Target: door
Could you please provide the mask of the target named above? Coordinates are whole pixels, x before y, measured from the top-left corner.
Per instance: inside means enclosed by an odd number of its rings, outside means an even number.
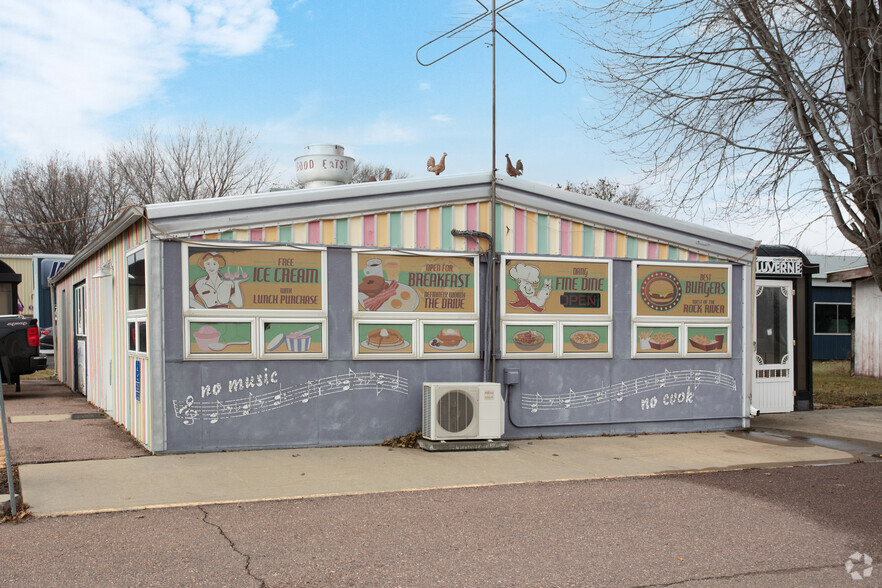
[[[75,390],[86,395],[87,369],[87,330],[86,299],[85,284],[83,283],[74,287],[73,295],[74,301],[74,337],[75,345],[74,350],[75,354],[74,361],[74,378]]]
[[[102,336],[100,348],[101,360],[102,382],[100,393],[103,403],[103,408],[108,415],[115,419],[115,408],[114,404],[115,392],[113,388],[114,375],[113,352],[117,345],[114,340],[113,325],[113,306],[110,302],[113,298],[112,277],[100,278],[103,304],[102,308]]]
[[[776,413],[793,411],[794,406],[793,339],[793,289],[791,281],[779,280],[756,280],[756,319],[754,337],[753,383],[751,404],[762,413]]]

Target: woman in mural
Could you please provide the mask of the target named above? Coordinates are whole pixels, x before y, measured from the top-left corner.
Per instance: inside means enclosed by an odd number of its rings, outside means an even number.
[[[226,259],[219,253],[209,252],[202,256],[199,263],[207,275],[196,280],[189,288],[190,308],[241,308],[243,304],[243,297],[240,286],[240,280],[223,278],[220,274],[220,269],[226,265]]]

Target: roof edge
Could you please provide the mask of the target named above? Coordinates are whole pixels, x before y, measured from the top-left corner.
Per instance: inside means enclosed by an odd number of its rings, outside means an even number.
[[[74,255],[54,277],[49,280],[49,284],[55,284],[66,277],[84,261],[93,255],[140,219],[146,218],[144,207],[137,205],[131,205],[126,208],[113,220],[100,231],[96,236]]]
[[[852,281],[860,279],[872,277],[872,273],[868,266],[861,267],[827,273],[827,282],[841,282]]]

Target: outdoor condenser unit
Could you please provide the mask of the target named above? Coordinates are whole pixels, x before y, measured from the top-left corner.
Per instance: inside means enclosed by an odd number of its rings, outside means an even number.
[[[504,402],[502,398],[500,384],[483,382],[461,382],[451,383],[425,382],[423,386],[423,421],[422,436],[429,440],[498,439],[504,434]]]

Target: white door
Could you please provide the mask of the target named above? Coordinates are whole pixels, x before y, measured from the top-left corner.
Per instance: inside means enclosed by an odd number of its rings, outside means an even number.
[[[756,280],[756,319],[754,337],[753,383],[751,404],[762,413],[777,413],[793,411],[794,403],[793,344],[793,297],[792,282],[783,280]]]
[[[114,378],[113,352],[116,344],[113,337],[113,305],[109,303],[113,299],[112,278],[101,278],[103,306],[102,327],[102,338],[100,348],[103,378],[101,395],[105,412],[112,417],[115,417],[114,394],[113,384]]]

